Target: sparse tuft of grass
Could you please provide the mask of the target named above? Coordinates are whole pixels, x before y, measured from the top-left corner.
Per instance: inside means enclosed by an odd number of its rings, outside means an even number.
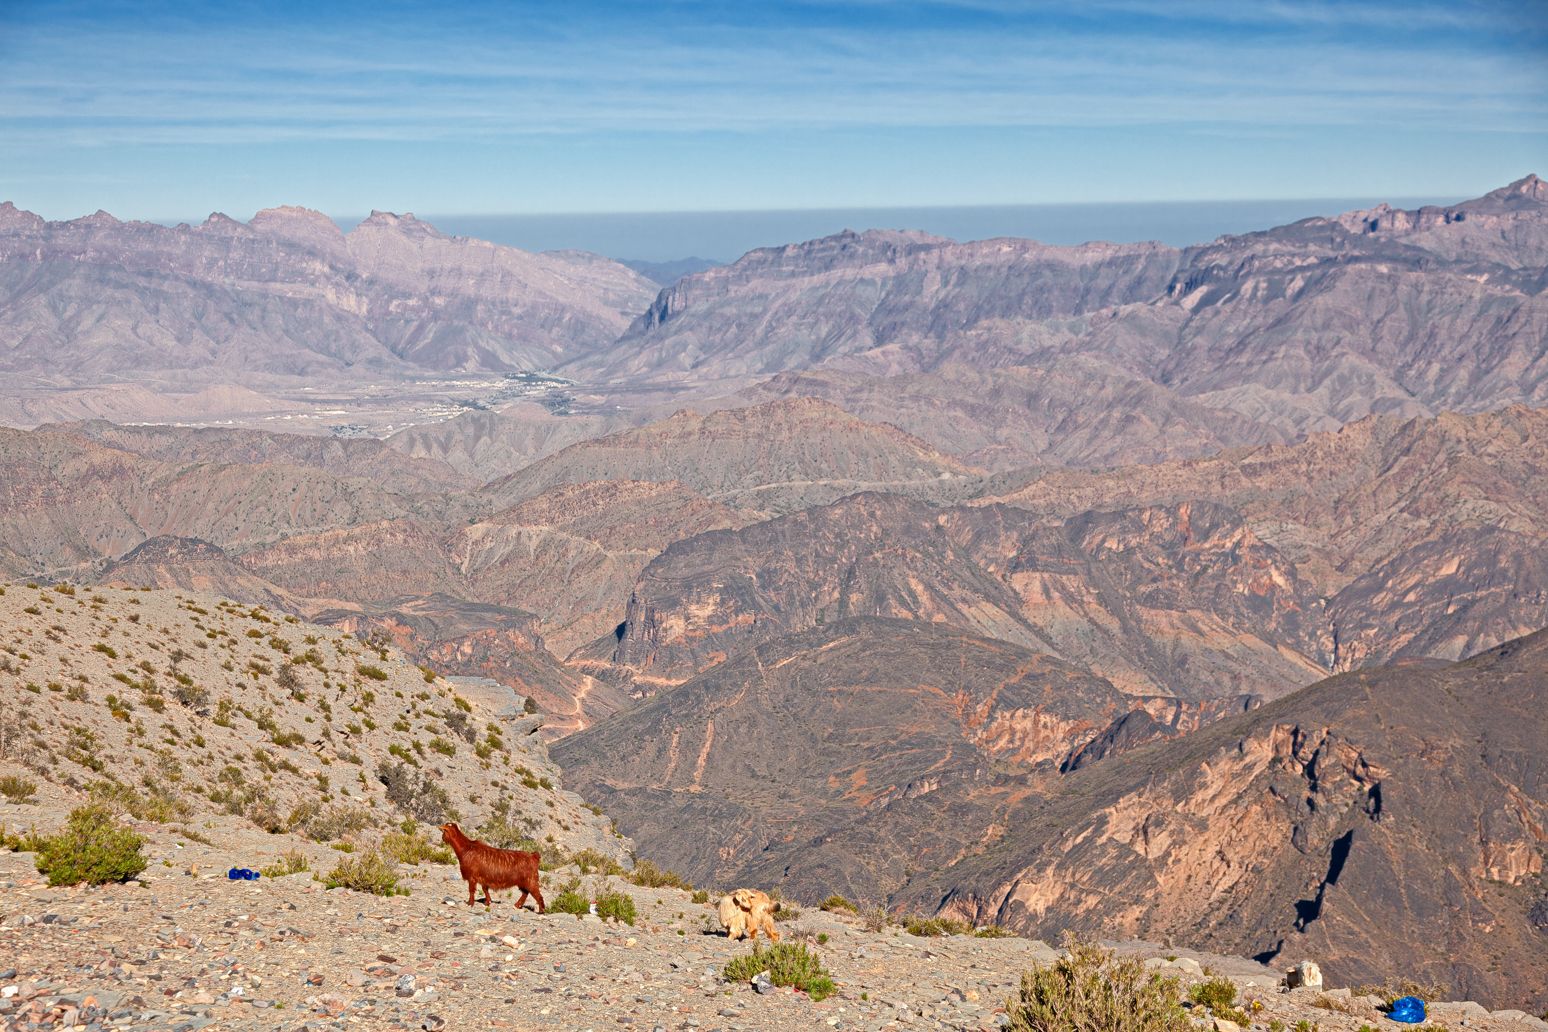
[[[1189,999],[1205,1008],[1215,1017],[1234,1022],[1244,1028],[1252,1023],[1249,1016],[1243,1011],[1235,1007],[1237,992],[1236,985],[1227,978],[1217,977],[1195,985],[1189,990]]]
[[[0,778],[0,796],[4,796],[10,802],[19,804],[30,802],[37,791],[37,784],[29,779],[14,775],[8,775]]]
[[[1403,996],[1414,996],[1424,1000],[1443,1000],[1452,998],[1453,994],[1445,984],[1436,982],[1420,982],[1405,978],[1389,980],[1380,984],[1366,984],[1351,989],[1352,996],[1372,995],[1382,998],[1387,1006]]]
[[[296,849],[289,849],[280,855],[275,861],[261,869],[260,873],[265,877],[272,878],[283,877],[311,871],[310,863],[305,854]]]
[[[858,914],[858,909],[855,904],[842,895],[834,894],[826,898],[821,904],[820,909],[829,912],[847,912],[853,914]]]
[[[633,870],[625,876],[627,880],[636,885],[651,888],[675,888],[690,892],[694,892],[694,886],[680,875],[669,869],[663,869],[650,860],[642,860],[637,862]]]
[[[582,874],[624,875],[625,871],[617,861],[594,849],[589,848],[578,851],[568,859],[579,868]]]
[[[965,922],[947,917],[924,918],[917,916],[907,916],[903,922],[903,927],[908,933],[923,937],[933,937],[968,934],[973,931],[972,926]]]

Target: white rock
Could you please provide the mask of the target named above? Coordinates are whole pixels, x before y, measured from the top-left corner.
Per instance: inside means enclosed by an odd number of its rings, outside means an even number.
[[[1320,989],[1323,984],[1323,978],[1319,967],[1314,961],[1304,960],[1289,971],[1285,977],[1285,985],[1289,988],[1303,988]]]

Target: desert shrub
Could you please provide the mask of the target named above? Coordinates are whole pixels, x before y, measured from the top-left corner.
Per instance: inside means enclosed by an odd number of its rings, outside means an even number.
[[[583,893],[580,877],[572,877],[558,886],[558,891],[548,900],[546,909],[550,912],[564,913],[579,916],[589,912],[589,901]]]
[[[388,799],[406,815],[428,824],[439,825],[455,817],[455,812],[445,790],[416,770],[402,763],[387,763],[378,768],[377,778],[385,788]]]
[[[878,933],[884,930],[889,923],[886,911],[880,906],[874,906],[867,909],[863,915],[864,925],[867,931]]]
[[[737,956],[726,965],[723,972],[725,979],[734,983],[744,983],[766,969],[773,985],[794,987],[806,993],[815,1001],[819,1001],[836,991],[831,975],[823,966],[817,954],[802,943],[780,943],[764,948],[756,948],[750,953]]]
[[[431,740],[428,747],[433,751],[449,757],[455,755],[456,749],[453,744],[439,736],[434,736]]]
[[[367,664],[357,664],[356,669],[357,674],[370,679],[383,682],[387,680],[389,675],[379,667]]]
[[[399,862],[407,865],[414,866],[424,862],[443,864],[451,864],[457,861],[454,853],[446,846],[434,843],[413,831],[394,831],[383,837],[382,849]]]
[[[583,874],[624,875],[625,871],[617,861],[592,848],[587,848],[570,855],[570,862],[576,865]]]
[[[532,835],[536,825],[528,819],[512,819],[508,802],[502,800],[494,806],[490,816],[474,830],[474,837],[498,848],[538,851],[538,843]]]
[[[1019,997],[1008,1002],[1008,1028],[1017,1032],[1088,1032],[1099,1029],[1105,1032],[1191,1032],[1188,1017],[1178,1002],[1178,980],[1149,973],[1138,958],[1116,959],[1113,954],[1091,943],[1070,942],[1068,955],[1049,965],[1038,965],[1023,975]]]
[[[191,805],[172,791],[165,783],[158,783],[142,791],[128,785],[108,780],[93,782],[87,790],[92,801],[130,814],[140,820],[167,823],[187,818],[192,812]]]
[[[1250,1018],[1242,1011],[1235,1007],[1237,988],[1231,980],[1220,976],[1195,985],[1189,990],[1189,999],[1207,1009],[1213,1016],[1236,1023],[1244,1027],[1250,1024]]]
[[[309,872],[310,864],[306,855],[295,849],[290,849],[281,854],[275,861],[261,869],[260,873],[265,877],[274,878]]]
[[[180,679],[176,685],[171,689],[171,693],[180,704],[188,708],[195,709],[206,706],[209,701],[209,694],[207,690],[191,682],[185,683]]]
[[[600,893],[595,901],[598,915],[605,919],[611,918],[632,926],[636,919],[636,908],[633,898],[627,894],[616,890],[609,890]]]
[[[25,832],[11,832],[4,825],[0,825],[0,849],[12,852],[36,852],[44,839],[33,828]]]
[[[696,904],[708,904],[711,893],[705,889],[696,889],[692,895],[692,902]]]
[[[1014,937],[1014,933],[1002,926],[992,924],[975,929],[973,935],[978,938],[984,938],[988,939],[997,938]]]
[[[826,898],[821,904],[819,909],[829,912],[847,912],[853,914],[858,914],[858,909],[855,904],[842,895],[834,894]]]
[[[674,871],[661,868],[649,859],[637,862],[633,870],[625,876],[627,880],[636,885],[651,888],[675,888],[691,892],[695,889],[693,885]]]
[[[328,889],[341,888],[383,896],[408,895],[408,890],[397,885],[398,874],[396,861],[381,849],[373,846],[357,854],[345,856],[322,880]]]
[[[1397,978],[1378,984],[1366,984],[1352,989],[1352,996],[1372,995],[1381,997],[1388,1007],[1396,1000],[1405,996],[1414,996],[1424,1000],[1443,1000],[1453,998],[1452,992],[1445,984],[1436,982],[1420,982],[1405,978]]]
[[[306,836],[314,841],[323,842],[333,841],[366,830],[375,824],[373,813],[363,807],[337,804],[323,808],[313,800],[296,806],[287,819],[288,830],[300,829]]]
[[[86,884],[96,885],[129,880],[145,870],[147,862],[141,851],[144,840],[131,829],[119,823],[109,808],[98,803],[73,809],[62,832],[37,841],[35,864],[39,872],[47,876],[51,886]]]
[[[24,803],[30,801],[37,791],[37,784],[26,778],[14,775],[8,775],[0,778],[0,795],[13,803]]]
[[[110,659],[116,659],[118,655],[117,651],[111,646],[102,642],[96,642],[90,647],[94,650],[106,656]]]
[[[450,731],[468,743],[472,743],[476,741],[478,733],[466,711],[459,707],[467,705],[460,697],[454,697],[454,702],[460,704],[458,707],[443,712],[440,716]]]
[[[914,915],[905,918],[903,924],[905,930],[911,934],[923,937],[935,937],[967,934],[973,930],[971,924],[947,917],[924,918]]]

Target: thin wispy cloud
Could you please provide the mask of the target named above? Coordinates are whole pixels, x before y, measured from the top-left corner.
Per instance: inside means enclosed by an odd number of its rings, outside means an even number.
[[[1529,137],[1545,130],[1545,27],[1509,5],[1104,0],[1079,7],[972,0],[902,3],[723,5],[680,2],[657,5],[237,5],[215,11],[178,5],[36,4],[23,0],[0,19],[0,133],[11,150],[82,152],[151,147],[177,148],[368,143],[429,146],[628,136],[668,153],[681,138],[862,131],[1125,131],[1244,134],[1424,125]]]

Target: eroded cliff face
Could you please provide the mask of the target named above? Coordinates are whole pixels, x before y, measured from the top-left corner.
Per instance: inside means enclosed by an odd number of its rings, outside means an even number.
[[[779,520],[681,542],[645,568],[635,589],[634,618],[626,617],[614,659],[661,678],[683,680],[758,642],[856,614],[936,622],[1057,655],[1091,669],[1130,694],[1213,699],[1245,694],[1277,695],[1316,679],[1330,665],[1333,641],[1322,599],[1279,551],[1263,543],[1232,510],[1205,502],[1052,518],[1014,507],[938,509],[892,497],[858,496]]]
[[[906,903],[931,905],[976,921],[997,921],[1048,935],[1061,929],[1220,946],[1278,962],[1314,958],[1335,980],[1354,982],[1398,971],[1442,982],[1480,999],[1533,998],[1548,989],[1548,965],[1534,913],[1544,897],[1543,859],[1548,843],[1548,784],[1539,759],[1548,731],[1543,703],[1548,687],[1548,632],[1540,632],[1460,664],[1410,663],[1340,676],[1181,738],[1157,740],[1068,773],[1059,792],[1029,805],[999,841],[979,848],[944,872],[924,876],[899,894]]]

